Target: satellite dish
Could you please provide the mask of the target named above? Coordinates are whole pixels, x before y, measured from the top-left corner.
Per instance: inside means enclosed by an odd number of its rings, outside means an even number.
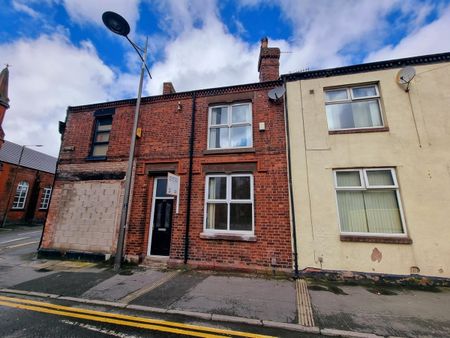
[[[270,99],[273,101],[278,101],[285,93],[285,88],[281,86],[280,87],[276,87],[269,91],[268,94],[269,99]]]
[[[120,15],[116,13],[111,11],[108,11],[103,13],[102,18],[103,22],[107,28],[111,30],[113,33],[121,35],[126,37],[130,32],[130,27],[127,21]]]
[[[415,68],[411,66],[408,66],[403,68],[397,73],[397,77],[396,79],[398,84],[404,87],[405,87],[405,91],[408,92],[410,83],[415,76],[416,74]]]

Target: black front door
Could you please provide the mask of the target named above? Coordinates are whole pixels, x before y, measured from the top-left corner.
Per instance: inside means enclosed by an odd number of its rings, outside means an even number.
[[[171,233],[172,223],[172,213],[173,211],[174,199],[166,194],[167,178],[156,178],[155,185],[153,212],[152,223],[152,234],[150,255],[155,255],[168,256],[170,252]]]

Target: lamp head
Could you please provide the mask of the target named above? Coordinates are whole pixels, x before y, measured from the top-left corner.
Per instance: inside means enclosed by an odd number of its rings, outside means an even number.
[[[111,11],[108,11],[103,13],[102,18],[103,22],[107,28],[116,34],[121,35],[126,37],[129,33],[130,31],[130,27],[128,23],[125,18],[124,18],[120,15],[116,13]]]

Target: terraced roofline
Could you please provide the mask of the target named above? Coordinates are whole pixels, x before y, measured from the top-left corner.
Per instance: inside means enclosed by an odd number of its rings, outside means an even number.
[[[245,91],[264,89],[269,89],[282,84],[281,80],[275,80],[277,81],[258,82],[246,84],[212,88],[204,89],[161,95],[143,97],[141,100],[141,104],[153,102],[174,100],[178,100],[191,97],[195,93],[196,97],[200,97],[220,95]],[[136,98],[131,99],[127,99],[107,102],[97,103],[79,106],[69,106],[67,110],[68,113],[87,111],[106,108],[123,106],[136,104]]]
[[[299,72],[281,75],[281,78],[287,81],[293,81],[310,79],[328,77],[352,74],[375,71],[394,68],[400,68],[405,66],[409,66],[429,64],[448,62],[450,62],[450,54],[449,52],[443,53],[418,56],[374,62],[354,65],[341,67],[318,70]]]

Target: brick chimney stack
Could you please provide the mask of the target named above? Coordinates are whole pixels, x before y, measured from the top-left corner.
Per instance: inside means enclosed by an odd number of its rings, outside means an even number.
[[[259,58],[258,65],[259,78],[260,82],[277,80],[279,77],[279,68],[280,48],[268,47],[268,39],[269,38],[265,37],[261,39],[261,45]]]
[[[163,85],[163,95],[169,94],[173,94],[176,93],[175,89],[172,83],[170,82],[164,82]]]
[[[6,111],[9,107],[8,89],[9,73],[8,66],[6,66],[2,71],[0,74],[0,149],[4,141],[4,132],[2,128],[2,124],[4,117]]]

